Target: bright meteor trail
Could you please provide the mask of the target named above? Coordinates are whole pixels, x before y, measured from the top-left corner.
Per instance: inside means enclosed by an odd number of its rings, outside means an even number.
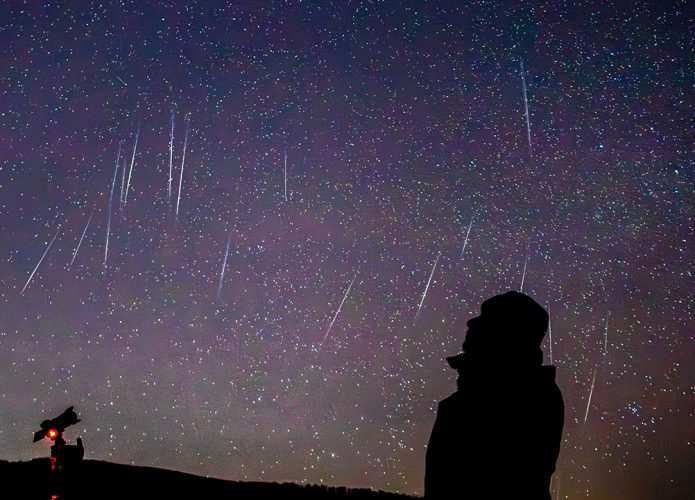
[[[358,274],[356,274],[346,291],[344,296],[325,334],[323,338],[322,343],[323,344],[327,338],[339,314],[344,303],[347,298],[355,280]]]
[[[122,180],[120,192],[119,203],[119,211],[123,212],[122,211],[124,207],[124,195],[125,183],[127,168],[127,160],[124,156],[123,160],[122,179]]]
[[[533,152],[531,140],[530,122],[528,106],[527,91],[526,83],[525,78],[525,72],[524,68],[523,59],[520,58],[520,69],[522,81],[522,86],[524,105],[524,110],[526,123],[527,133],[527,137],[529,153],[532,158]]]
[[[90,223],[93,215],[94,213],[95,208],[93,208],[80,238],[77,246],[72,257],[72,259],[70,263],[70,267],[74,263],[76,256],[79,250]]]
[[[132,174],[137,148],[140,130],[140,124],[138,124],[134,145],[127,181],[125,193],[123,203],[124,201],[124,205],[127,205],[127,201],[131,180]]]
[[[225,254],[223,260],[217,291],[217,298],[219,299],[221,293],[227,261],[231,243],[232,236],[231,229],[230,229],[226,246]]]
[[[527,266],[529,258],[529,248],[527,245],[526,255],[522,273],[522,277],[519,292],[523,292],[524,285],[527,268]]]
[[[186,126],[184,143],[182,159],[179,181],[177,202],[176,207],[176,220],[178,220],[179,210],[180,201],[181,197],[182,181],[184,172],[185,160],[187,144],[188,136],[190,121],[190,117],[186,117]]]
[[[608,338],[608,326],[610,315],[610,310],[609,310],[606,318],[605,325],[604,349],[604,355],[607,354]]]
[[[168,201],[171,205],[172,188],[173,164],[173,147],[174,133],[175,117],[175,113],[172,109],[171,118],[170,140],[169,143],[169,166],[168,189]]]
[[[473,222],[473,218],[472,216],[466,233],[466,234],[461,252],[460,257],[460,259],[462,259],[469,240],[469,236],[472,226]]]
[[[288,200],[287,191],[287,151],[285,147],[284,156],[284,196],[286,202]]]
[[[592,382],[590,387],[590,391],[588,396],[586,409],[584,417],[584,424],[585,424],[587,420],[592,398],[594,388],[596,379],[597,366],[595,366],[593,373]]]
[[[418,310],[415,316],[413,323],[415,323],[420,313],[422,307],[429,288],[439,259],[441,254],[441,251],[438,253],[433,265],[427,284],[422,296],[421,301],[418,307]]]
[[[43,260],[50,249],[55,240],[59,234],[60,226],[56,230],[56,232],[53,237],[34,269],[29,277],[20,294],[21,295],[23,294]]]
[[[107,264],[108,250],[109,246],[110,230],[112,214],[112,209],[113,197],[116,181],[119,165],[120,156],[121,152],[121,145],[120,143],[117,156],[112,184],[109,201],[108,210],[108,217],[106,237],[105,245],[104,258],[104,262],[103,264],[105,268]],[[127,197],[127,190],[126,195]]]

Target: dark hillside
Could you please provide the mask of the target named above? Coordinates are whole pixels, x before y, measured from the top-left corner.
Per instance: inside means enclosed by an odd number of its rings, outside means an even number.
[[[354,489],[285,483],[242,482],[208,478],[170,470],[111,463],[102,461],[85,460],[80,468],[64,478],[61,485],[51,479],[49,459],[35,459],[28,462],[14,462],[0,461],[0,473],[4,491],[1,498],[48,499],[60,488],[63,492],[58,498],[62,500],[105,499],[208,499],[280,498],[284,500],[299,499],[408,499],[413,497],[364,489]]]

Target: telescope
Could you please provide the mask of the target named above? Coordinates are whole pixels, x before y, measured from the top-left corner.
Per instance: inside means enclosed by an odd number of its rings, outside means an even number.
[[[52,441],[59,437],[66,428],[79,422],[80,422],[75,411],[73,406],[71,406],[58,416],[52,419],[44,420],[40,425],[41,429],[34,434],[33,442],[36,442],[47,437]]]

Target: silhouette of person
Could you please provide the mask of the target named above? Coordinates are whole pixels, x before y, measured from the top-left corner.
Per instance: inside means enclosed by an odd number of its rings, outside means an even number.
[[[484,498],[550,500],[549,486],[559,452],[564,419],[564,401],[555,380],[555,366],[542,366],[543,356],[540,346],[548,325],[549,315],[539,304],[525,294],[512,291],[483,301],[480,315],[469,320],[462,354],[447,358],[449,365],[458,371],[457,391],[439,403],[436,420],[427,446],[425,480],[425,499],[475,499]]]

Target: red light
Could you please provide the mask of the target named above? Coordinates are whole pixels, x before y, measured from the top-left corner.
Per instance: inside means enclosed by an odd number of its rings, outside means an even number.
[[[55,429],[52,428],[48,430],[47,435],[51,440],[55,440],[56,436],[57,438],[59,434],[59,432]]]

